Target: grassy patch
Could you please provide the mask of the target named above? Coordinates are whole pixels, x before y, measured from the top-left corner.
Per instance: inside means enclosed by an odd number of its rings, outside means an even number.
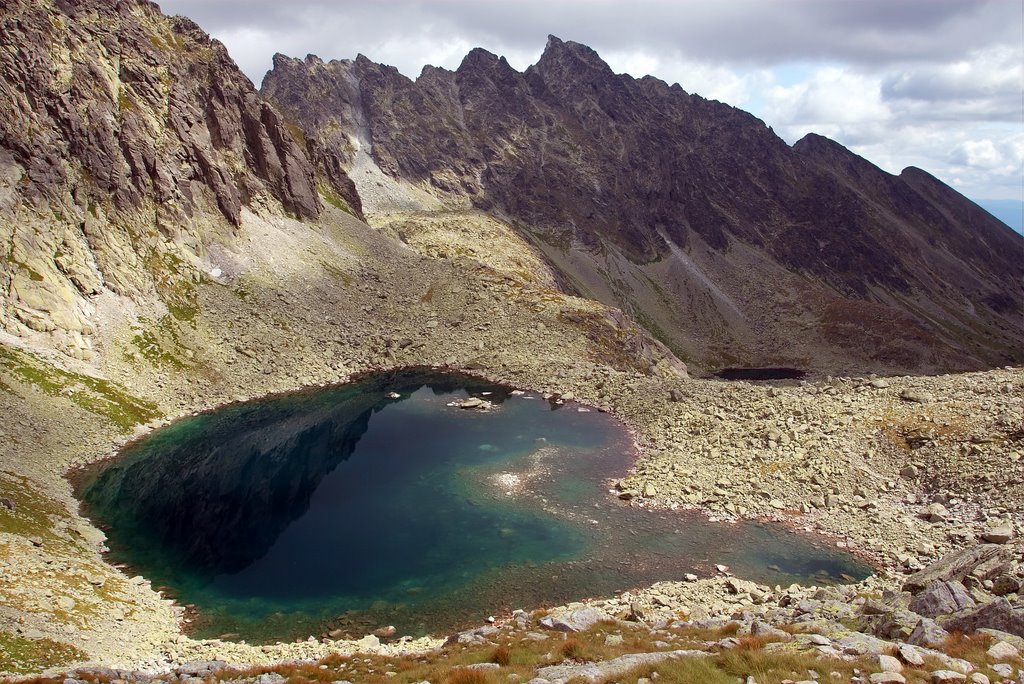
[[[285,121],[284,125],[285,127],[298,144],[299,144],[304,148],[308,149],[308,142],[304,130],[299,126],[293,123]]]
[[[336,266],[326,261],[321,261],[322,268],[336,279],[342,282],[346,287],[351,285],[353,280],[351,274]]]
[[[173,317],[183,321],[192,321],[198,312],[196,287],[192,280],[190,267],[179,257],[170,253],[159,253],[153,250],[146,259],[146,267],[153,276],[156,289]]]
[[[321,184],[318,189],[321,196],[327,203],[344,212],[354,216],[356,215],[346,200],[329,186],[325,184]]]
[[[179,369],[183,369],[187,367],[186,363],[168,350],[163,336],[153,329],[146,329],[132,337],[132,343],[146,360],[158,367],[171,367]],[[170,344],[175,346],[175,341],[172,337]]]
[[[67,665],[76,661],[81,661],[87,659],[87,655],[70,645],[46,639],[32,640],[0,631],[0,672],[7,672],[17,674],[28,674],[41,671],[45,669]]]
[[[67,516],[67,512],[61,504],[46,497],[30,484],[28,479],[11,473],[0,472],[0,497],[14,504],[13,510],[5,505],[0,505],[0,531],[16,534],[25,537],[47,537],[52,535],[52,523],[51,516]]]
[[[9,347],[0,345],[0,367],[18,381],[31,385],[51,396],[63,395],[80,407],[113,423],[123,432],[129,432],[138,424],[145,423],[161,414],[154,405],[135,398],[119,387],[105,380],[59,369],[31,354]]]

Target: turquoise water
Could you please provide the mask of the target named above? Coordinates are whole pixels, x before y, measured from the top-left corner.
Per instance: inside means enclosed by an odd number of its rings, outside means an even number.
[[[780,528],[755,524],[715,525],[695,515],[630,508],[608,493],[607,479],[624,475],[634,456],[629,434],[613,418],[572,404],[553,406],[540,398],[462,377],[410,373],[374,376],[351,385],[235,405],[177,422],[124,449],[118,458],[79,474],[75,483],[86,514],[108,533],[111,561],[127,564],[194,610],[192,631],[198,636],[230,635],[252,641],[304,638],[337,628],[356,637],[384,625],[396,625],[400,636],[445,632],[504,611],[608,594],[725,563],[742,576],[773,584],[810,579],[823,582],[867,575],[867,566]],[[491,412],[467,411],[446,404],[471,395],[487,397],[497,405]]]

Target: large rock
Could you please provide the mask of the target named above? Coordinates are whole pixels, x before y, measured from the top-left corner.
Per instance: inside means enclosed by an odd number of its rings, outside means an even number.
[[[984,544],[965,549],[950,552],[920,571],[912,575],[904,582],[903,590],[916,593],[922,590],[931,583],[937,581],[944,581],[961,580],[980,564],[999,555],[1001,547],[991,544]]]
[[[949,512],[945,506],[940,503],[931,503],[922,509],[919,513],[920,517],[930,522],[943,522],[949,518]]]
[[[933,620],[929,618],[921,618],[905,641],[909,644],[931,648],[941,647],[949,636],[949,632]]]
[[[1016,647],[1005,641],[999,641],[994,644],[987,650],[986,654],[991,660],[998,661],[1006,661],[1011,659],[1020,657],[1020,653]]]
[[[541,620],[541,625],[548,629],[565,632],[575,632],[584,631],[603,621],[613,621],[612,617],[601,610],[591,607],[583,607],[567,613],[548,617]]]
[[[949,670],[936,670],[931,673],[931,680],[932,684],[955,684],[961,682],[966,682],[967,678],[966,674]]]
[[[953,616],[942,624],[947,631],[955,631],[965,633],[972,633],[981,628],[994,629],[1024,638],[1024,608],[1013,608],[1005,598],[999,598],[986,604],[981,605]]]
[[[951,614],[961,610],[975,606],[976,603],[964,586],[960,582],[952,581],[937,581],[931,583],[913,598],[910,605],[911,610],[921,615],[932,618]]]
[[[1014,538],[1014,530],[1012,524],[1008,523],[1003,524],[987,528],[982,533],[982,539],[987,542],[995,544],[1004,544]]]

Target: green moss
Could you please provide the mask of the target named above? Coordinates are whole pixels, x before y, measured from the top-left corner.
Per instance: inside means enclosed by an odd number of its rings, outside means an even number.
[[[132,343],[146,360],[159,367],[171,367],[179,369],[183,369],[187,367],[186,363],[168,350],[164,340],[154,329],[146,329],[132,338]],[[176,341],[172,335],[169,345],[176,346]]]
[[[132,111],[136,110],[136,105],[129,96],[126,89],[122,88],[118,97],[118,105],[121,112]]]
[[[87,655],[70,645],[46,639],[30,640],[10,633],[0,632],[0,672],[7,672],[17,674],[31,674],[50,668],[68,665],[77,661],[87,660]]]
[[[59,503],[45,496],[32,486],[26,478],[4,472],[0,476],[0,495],[14,504],[14,510],[0,504],[0,531],[16,534],[25,537],[37,537],[42,538],[51,537],[53,528],[52,517],[66,516],[67,512]]]
[[[35,387],[51,396],[63,395],[80,407],[96,415],[107,419],[125,433],[131,432],[136,425],[147,422],[161,414],[154,405],[132,396],[119,387],[105,380],[59,369],[31,354],[5,346],[0,346],[0,368],[12,378]]]
[[[346,200],[330,187],[325,184],[321,184],[318,189],[323,199],[328,203],[336,208],[349,214],[355,216],[354,212]]]
[[[170,301],[165,303],[169,312],[173,317],[181,321],[190,322],[194,320],[199,311],[198,306],[191,302],[182,302]]]
[[[167,43],[155,34],[149,34],[149,39],[154,48],[161,51],[164,51],[168,49]]]
[[[322,260],[321,265],[323,269],[347,286],[351,285],[352,281],[352,277],[350,274],[334,265]]]
[[[290,122],[285,122],[285,127],[296,141],[305,148],[308,144],[305,133],[302,128]]]
[[[172,316],[180,321],[192,322],[198,314],[197,295],[187,263],[176,255],[169,253],[159,253],[155,251],[150,253],[146,260],[147,268],[153,276],[156,288]]]

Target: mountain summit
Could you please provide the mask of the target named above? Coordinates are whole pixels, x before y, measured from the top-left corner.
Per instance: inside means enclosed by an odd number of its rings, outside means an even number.
[[[353,61],[294,60],[279,55],[263,83],[262,93],[312,138],[341,151],[351,169],[357,156],[413,195],[437,200],[418,204],[423,213],[470,207],[507,221],[544,253],[572,290],[627,310],[684,358],[705,366],[779,364],[846,370],[927,371],[984,367],[1020,359],[1023,347],[1024,241],[964,197],[921,170],[910,167],[894,177],[826,137],[809,135],[791,147],[753,115],[652,78],[616,75],[590,47],[551,36],[539,61],[521,74],[500,57],[476,48],[452,71],[428,66],[415,81],[361,56]],[[372,214],[381,216],[411,207],[373,198],[375,189],[353,176]]]

